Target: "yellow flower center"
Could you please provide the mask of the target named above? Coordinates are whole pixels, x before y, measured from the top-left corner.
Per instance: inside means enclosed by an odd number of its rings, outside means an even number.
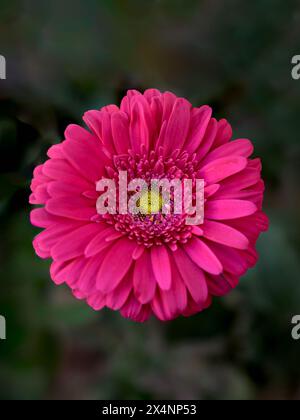
[[[152,192],[145,192],[141,197],[139,201],[139,207],[142,211],[144,214],[148,214],[157,213],[162,209],[163,203],[162,196],[153,190]]]

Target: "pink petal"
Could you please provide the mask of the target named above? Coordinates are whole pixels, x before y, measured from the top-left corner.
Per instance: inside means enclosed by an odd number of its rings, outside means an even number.
[[[255,245],[250,245],[248,249],[246,250],[240,251],[241,256],[245,259],[247,263],[249,268],[250,268],[254,267],[257,263],[259,258],[258,253],[254,246]]]
[[[70,286],[76,284],[86,263],[86,261],[82,258],[77,258],[73,260],[66,262],[53,262],[51,266],[50,272],[52,280],[57,284],[67,283]]]
[[[82,292],[90,294],[95,293],[96,293],[97,289],[96,288],[96,281],[98,272],[103,260],[104,254],[99,255],[99,254],[89,259],[86,259],[87,263],[82,271],[77,283],[76,284],[76,288],[77,288]]]
[[[213,198],[218,199],[234,199],[245,200],[253,202],[257,207],[257,208],[261,208],[261,205],[263,197],[264,188],[264,184],[259,182],[258,186],[253,186],[253,188],[248,189],[241,191],[236,191],[228,192],[224,191]]]
[[[76,184],[69,184],[65,183],[62,181],[52,181],[47,184],[47,190],[49,194],[52,198],[59,198],[63,197],[74,196],[75,195],[80,196],[82,192],[82,189],[80,185]]]
[[[47,184],[43,184],[36,187],[34,193],[30,195],[30,201],[29,199],[30,204],[45,204],[50,197],[47,191]]]
[[[163,106],[162,101],[160,97],[153,97],[151,101],[150,107],[151,115],[152,113],[153,129],[153,134],[155,137],[155,142],[158,137],[159,137],[160,129],[161,131]]]
[[[96,209],[86,198],[76,197],[69,197],[66,201],[66,197],[60,198],[53,198],[49,200],[46,204],[46,210],[50,213],[54,215],[70,218],[76,220],[89,221],[96,213]]]
[[[63,181],[69,184],[77,185],[82,187],[82,190],[89,189],[91,186],[91,182],[88,181],[81,176],[76,169],[73,168],[68,162],[64,160],[55,159],[47,160],[43,166],[43,173],[47,176],[53,180]]]
[[[205,208],[205,218],[219,220],[233,219],[248,216],[256,212],[257,208],[253,203],[249,201],[239,200],[211,200],[206,203]]]
[[[257,158],[255,159],[249,160],[248,167],[256,170],[261,173],[262,167],[261,159]]]
[[[206,199],[214,195],[220,188],[220,184],[213,184],[205,186],[204,194]]]
[[[151,314],[151,310],[149,306],[150,305],[141,305],[134,296],[133,293],[128,299],[126,303],[123,306],[120,311],[123,317],[132,319],[133,320],[137,322],[143,322],[147,320]]]
[[[117,105],[113,104],[108,104],[110,105],[103,106],[101,109],[101,111],[107,113],[111,115],[115,113],[120,111],[119,107]]]
[[[50,250],[62,237],[68,233],[77,229],[83,225],[82,222],[78,222],[69,220],[63,223],[57,223],[52,225],[37,235],[35,239],[39,242],[39,244],[42,248],[46,250]]]
[[[114,241],[119,238],[124,236],[124,233],[116,231],[112,232],[109,236],[108,234],[105,239],[106,242],[110,242]]]
[[[220,189],[217,196],[222,196],[223,193],[230,193],[242,190],[256,184],[260,178],[260,172],[255,169],[250,168],[248,163],[248,167],[241,172],[229,178],[224,180]]]
[[[48,149],[47,154],[49,158],[60,159],[64,159],[65,157],[63,150],[62,143],[60,144],[56,144],[52,146]]]
[[[152,99],[156,97],[161,98],[162,94],[161,93],[158,89],[148,89],[144,91],[144,97],[149,101],[147,102],[151,103]]]
[[[164,121],[161,126],[158,139],[155,145],[155,150],[156,152],[160,150],[161,146],[162,148],[164,147],[165,135],[167,126],[167,122],[165,121]]]
[[[212,113],[212,109],[206,105],[199,108],[196,108],[192,110],[191,114],[190,129],[185,146],[185,150],[189,153],[193,153],[197,150],[203,139],[207,129]]]
[[[134,251],[132,257],[134,260],[138,260],[144,252],[145,251],[145,247],[142,245],[137,245],[137,246]]]
[[[173,93],[169,92],[165,92],[162,96],[163,96],[162,101],[163,105],[163,109],[162,122],[167,121],[169,120],[174,104],[177,98]]]
[[[156,281],[152,270],[151,257],[149,252],[144,252],[140,258],[136,261],[134,270],[133,281],[135,295],[139,302],[143,304],[147,303],[151,301],[154,295],[156,287]]]
[[[45,208],[36,208],[38,209],[33,209],[30,214],[30,221],[32,225],[43,228],[46,228],[54,223],[57,223],[62,221],[63,219],[60,218],[56,216],[52,215],[45,210]]]
[[[87,298],[86,294],[84,293],[83,293],[77,289],[73,288],[75,289],[72,289],[72,293],[75,298],[79,300],[83,300]]]
[[[54,260],[59,261],[69,260],[84,254],[84,252],[86,245],[97,233],[99,229],[98,225],[93,223],[89,223],[63,236],[54,246],[51,250],[51,255]]]
[[[93,141],[93,135],[82,127],[78,125],[74,124],[69,124],[71,125],[68,125],[65,131],[65,139],[68,140],[75,140],[81,142]]]
[[[247,217],[239,219],[231,220],[227,222],[230,226],[244,233],[248,238],[252,242],[256,242],[256,241],[261,231],[267,231],[269,226],[269,222],[267,216],[262,212],[259,212]]]
[[[121,307],[125,304],[132,289],[132,270],[130,270],[127,274],[121,281],[117,287],[110,293],[106,295],[106,306],[113,310],[120,310]]]
[[[68,286],[72,289],[74,289],[78,282],[80,278],[82,271],[85,267],[88,261],[87,259],[81,257],[81,256],[73,260],[74,264],[72,264],[72,270],[66,274],[69,274],[65,276],[65,281]],[[76,291],[78,292],[76,297],[79,298],[78,296],[79,294],[79,290]]]
[[[173,290],[174,296],[175,301],[179,312],[182,312],[185,308],[187,304],[187,290],[184,282],[177,268],[175,263],[173,262],[171,266],[172,270],[172,288],[169,290]]]
[[[209,276],[208,279],[208,285],[209,293],[214,296],[224,296],[228,294],[232,289],[231,285],[229,283],[226,279],[225,275],[221,274],[220,276]]]
[[[91,110],[84,113],[83,119],[84,121],[93,133],[100,139],[101,139],[102,135],[102,123],[101,112],[97,110]]]
[[[152,309],[155,314],[161,321],[165,321],[173,319],[178,313],[178,311],[174,297],[174,294],[172,288],[168,291],[163,291],[165,290],[158,289],[154,298],[151,305]]]
[[[101,134],[103,144],[108,153],[112,156],[113,155],[117,154],[114,145],[112,133],[111,120],[111,116],[112,115],[107,112],[102,111],[101,113],[102,123],[102,136]]]
[[[184,143],[188,132],[190,121],[190,116],[191,104],[183,98],[178,98],[175,102],[166,129],[164,147],[167,154],[174,150],[174,148],[180,148]]]
[[[185,284],[193,298],[197,303],[202,303],[207,300],[208,292],[205,276],[202,269],[199,268],[180,247],[178,250],[174,252],[174,260],[178,270]]]
[[[106,300],[105,296],[100,293],[101,292],[96,292],[96,293],[88,297],[87,302],[95,311],[99,311],[100,310],[105,306]]]
[[[120,110],[125,113],[129,116],[131,115],[131,111],[134,98],[138,96],[142,96],[142,95],[139,91],[135,90],[128,90],[127,93],[127,95],[122,99],[120,107]]]
[[[72,262],[70,263],[71,262],[66,263],[65,261],[63,262],[59,262],[53,261],[50,267],[50,274],[51,278],[55,284],[59,285],[64,283],[65,281],[65,280],[64,276],[59,276],[59,275],[63,270],[65,268],[69,266],[69,264],[72,264]]]
[[[153,246],[151,249],[151,255],[152,267],[156,280],[158,284],[161,289],[166,290],[170,289],[171,285],[171,268],[169,256],[167,251],[164,246]]]
[[[226,245],[234,248],[241,249],[247,249],[248,245],[249,245],[249,241],[246,236],[237,230],[227,225],[220,223],[212,221],[206,220],[203,226],[202,225],[203,231],[203,236],[208,239],[212,241]]]
[[[116,231],[111,227],[105,227],[105,225],[104,225],[99,229],[99,233],[87,244],[85,251],[85,256],[87,257],[91,257],[97,254],[104,249],[110,246],[110,245],[111,244],[104,240],[110,235]]]
[[[123,112],[119,112],[113,114],[111,118],[112,134],[116,151],[120,154],[124,153],[125,155],[128,151],[131,147],[129,135],[129,128],[128,115]]]
[[[103,174],[105,164],[106,160],[101,152],[100,145],[97,149],[90,145],[89,145],[87,140],[84,142],[73,141],[65,141],[63,147],[68,160],[76,169],[81,175],[89,181],[95,182],[99,180]]]
[[[218,124],[216,120],[217,119],[211,118],[207,127],[204,137],[199,146],[197,150],[196,149],[197,160],[200,161],[206,156],[208,152],[211,148],[214,142],[216,134],[217,134]]]
[[[237,156],[231,156],[229,157],[224,157],[213,161],[204,166],[199,172],[199,176],[205,180],[208,184],[212,184],[216,183],[241,171],[246,168],[247,164],[247,159]]]
[[[130,136],[132,148],[136,153],[140,153],[141,145],[144,145],[148,151],[150,140],[149,129],[147,124],[145,112],[145,106],[142,102],[137,100],[133,103],[131,111],[130,126],[129,130],[130,132]]]
[[[219,260],[209,247],[200,239],[194,237],[189,241],[185,244],[184,249],[185,251],[194,262],[196,264],[205,271],[211,274],[220,274],[223,270],[222,265]]]
[[[115,243],[108,251],[105,256],[99,271],[97,278],[97,289],[106,294],[114,290],[126,274],[128,271],[133,261],[132,257],[132,253],[136,245],[133,241],[131,241],[126,238],[122,238]]]
[[[213,161],[214,160],[229,156],[241,156],[247,158],[252,155],[254,149],[253,145],[250,140],[246,139],[239,139],[232,141],[221,146],[209,153],[203,162],[204,165]]]
[[[192,233],[197,236],[203,236],[203,229],[202,229],[198,226],[194,225],[193,227],[192,225]]]
[[[242,256],[241,252],[244,252],[233,248],[223,245],[215,243],[211,243],[210,246],[213,251],[218,258],[220,260],[225,271],[229,272],[237,276],[243,275],[247,271],[248,267],[247,261]]]
[[[214,149],[230,141],[232,137],[232,130],[231,126],[226,119],[221,119],[218,123],[218,129],[213,146]]]
[[[38,239],[35,238],[33,241],[33,247],[36,253],[40,258],[45,259],[50,258],[50,254],[49,250],[42,249],[38,240]]]

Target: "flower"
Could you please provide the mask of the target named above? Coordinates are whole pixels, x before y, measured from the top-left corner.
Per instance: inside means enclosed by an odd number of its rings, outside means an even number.
[[[232,128],[225,119],[216,121],[209,106],[193,107],[188,101],[169,92],[162,93],[155,89],[148,89],[143,94],[134,90],[129,91],[119,106],[113,105],[86,112],[83,119],[89,130],[77,125],[69,125],[65,132],[65,141],[48,149],[48,160],[35,168],[31,188],[30,204],[43,205],[31,211],[31,223],[45,229],[35,237],[33,244],[38,257],[52,259],[50,274],[56,285],[66,283],[78,299],[85,299],[92,308],[99,310],[105,307],[120,311],[123,316],[141,322],[147,320],[152,313],[161,320],[169,320],[181,315],[188,316],[200,312],[211,304],[212,297],[225,295],[238,285],[240,277],[256,264],[258,257],[255,247],[259,234],[268,229],[268,219],[262,211],[264,184],[261,178],[261,163],[259,159],[249,159],[253,152],[252,143],[247,139],[232,140]],[[171,214],[147,214],[142,217],[131,214],[97,214],[96,205],[99,194],[95,185],[102,178],[118,179],[119,170],[128,172],[130,179],[141,178],[148,181],[154,177],[164,177],[168,179],[205,179],[204,223],[193,227],[185,223],[185,215]],[[142,206],[151,208],[152,203],[148,196],[141,198]],[[160,197],[156,197],[153,206],[160,210]]]

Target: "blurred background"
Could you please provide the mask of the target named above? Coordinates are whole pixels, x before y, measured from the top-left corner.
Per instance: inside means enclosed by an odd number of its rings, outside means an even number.
[[[300,312],[300,198],[298,185],[300,181],[300,82],[291,78],[291,58],[300,52],[300,5],[299,0],[146,0],[54,0],[50,2],[34,0],[0,0],[0,53],[7,59],[7,80],[0,80],[0,313],[7,319],[7,341],[0,341],[0,399],[300,399],[300,343],[291,339],[291,317]],[[232,123],[235,137],[248,137],[255,143],[256,155],[263,159],[266,188],[265,209],[271,220],[270,231],[259,240],[260,262],[241,281],[240,286],[226,298],[216,299],[210,309],[199,315],[162,324],[155,320],[139,325],[124,319],[117,313],[104,310],[98,313],[73,298],[65,286],[55,287],[49,276],[49,263],[35,256],[31,244],[33,236],[39,232],[29,224],[29,184],[34,166],[44,160],[49,146],[62,140],[65,127],[71,122],[80,123],[83,111],[119,101],[128,88],[144,89],[149,87],[170,90],[189,99],[194,105],[211,104],[217,117],[225,117]]]

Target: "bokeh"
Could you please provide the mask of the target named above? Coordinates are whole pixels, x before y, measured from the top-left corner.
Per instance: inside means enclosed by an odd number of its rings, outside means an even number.
[[[7,80],[0,80],[0,314],[7,318],[7,341],[0,341],[0,399],[300,399],[300,343],[291,338],[292,316],[300,313],[300,82],[291,78],[291,58],[300,52],[300,4],[298,0],[121,0],[71,0],[46,2],[35,0],[0,0],[0,53],[7,59]],[[55,287],[49,276],[49,261],[41,261],[33,252],[31,240],[39,232],[29,224],[29,185],[34,166],[44,160],[49,146],[62,140],[65,127],[70,123],[79,123],[84,110],[98,108],[109,103],[117,103],[129,87],[144,90],[149,87],[170,90],[189,99],[195,107],[206,103],[212,106],[218,118],[225,117],[232,123],[235,137],[248,137],[255,143],[256,156],[262,157],[266,184],[265,209],[271,220],[270,230],[259,239],[260,262],[242,280],[237,289],[227,297],[215,299],[211,308],[202,314],[165,323],[153,320],[141,325],[122,319],[119,313],[108,311],[95,312],[83,303],[74,299],[65,286]]]

